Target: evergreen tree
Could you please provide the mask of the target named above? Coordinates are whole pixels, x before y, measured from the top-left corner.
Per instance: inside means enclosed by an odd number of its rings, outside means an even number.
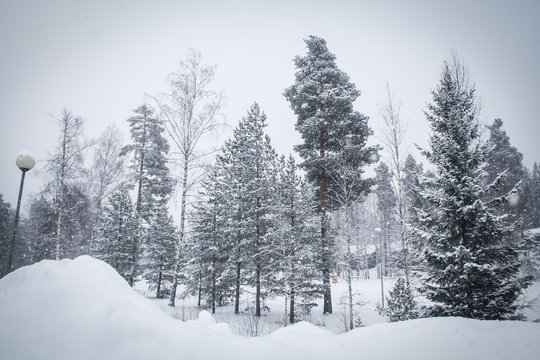
[[[126,281],[130,282],[132,277],[133,269],[136,265],[140,249],[137,243],[137,222],[129,194],[127,189],[120,189],[111,195],[109,199],[109,204],[104,207],[103,218],[101,222],[100,235],[96,242],[96,256],[111,265]]]
[[[33,199],[30,207],[29,218],[29,235],[32,240],[32,262],[38,262],[44,259],[55,259],[55,243],[56,221],[55,209],[51,201],[49,201],[42,195]]]
[[[404,185],[405,201],[407,205],[407,211],[408,213],[406,217],[408,224],[417,224],[418,214],[417,209],[423,208],[425,202],[421,196],[420,193],[422,189],[421,184],[421,179],[424,174],[424,171],[422,163],[417,163],[412,155],[408,155],[404,165]]]
[[[432,208],[420,212],[422,234],[427,240],[428,246],[425,252],[425,258],[429,267],[423,289],[429,300],[433,301],[432,315],[459,316],[482,319],[505,319],[513,316],[518,308],[516,300],[531,281],[530,277],[521,277],[519,270],[522,264],[519,254],[522,243],[519,237],[512,238],[514,225],[505,222],[505,217],[498,214],[507,197],[496,197],[497,185],[486,184],[482,170],[490,147],[480,141],[478,127],[474,87],[470,84],[464,68],[455,57],[452,64],[445,63],[440,82],[433,94],[433,102],[429,104],[426,116],[431,126],[430,150],[422,152],[436,168],[436,178],[426,181],[426,190],[421,194]],[[484,201],[490,193],[493,197],[488,201]]]
[[[418,318],[417,305],[412,292],[410,288],[402,277],[399,277],[393,289],[389,292],[389,296],[387,298],[387,306],[384,311],[385,315],[389,318],[390,322],[401,321]]]
[[[391,273],[393,258],[390,247],[396,223],[396,203],[397,205],[396,196],[392,184],[392,175],[388,166],[384,162],[380,162],[379,166],[375,170],[376,176],[375,180],[376,184],[375,192],[377,196],[377,205],[380,218],[380,227],[382,231],[383,247],[382,252],[385,260],[385,269],[379,270],[384,272],[384,276],[391,276]]]
[[[193,260],[191,265],[194,270],[188,280],[188,285],[192,291],[198,294],[198,304],[204,298],[212,313],[216,312],[216,306],[222,304],[226,298],[231,297],[234,279],[226,264],[230,261],[232,244],[226,239],[228,199],[224,195],[225,185],[222,180],[223,175],[219,166],[214,166],[203,183],[202,200],[199,206],[195,207],[193,226],[190,248],[190,255]]]
[[[331,263],[331,241],[329,237],[327,212],[337,205],[327,196],[329,190],[335,189],[337,185],[334,180],[338,176],[332,176],[340,160],[346,159],[349,164],[361,168],[364,164],[378,160],[375,148],[364,148],[366,139],[370,132],[367,126],[367,117],[353,110],[353,104],[360,94],[345,72],[338,68],[333,54],[328,51],[325,40],[311,35],[306,41],[308,52],[305,57],[295,57],[296,81],[292,86],[286,89],[284,94],[297,117],[296,128],[301,134],[304,144],[297,145],[295,149],[305,161],[301,165],[307,172],[308,179],[317,189],[316,195],[318,200],[321,219],[321,268],[324,290],[324,313],[332,313],[330,278]]]
[[[514,147],[510,144],[510,140],[507,134],[502,128],[503,123],[501,119],[495,119],[493,124],[488,127],[490,134],[489,142],[491,146],[491,150],[487,156],[485,169],[488,183],[499,181],[498,189],[495,194],[498,196],[502,196],[513,191],[515,195],[510,202],[503,207],[503,212],[511,215],[515,218],[521,217],[525,206],[526,199],[522,196],[525,183],[525,169],[522,163],[523,155]]]
[[[274,294],[285,295],[285,323],[294,323],[299,318],[309,315],[312,307],[316,306],[315,300],[321,293],[321,289],[316,280],[319,276],[317,272],[318,267],[314,266],[320,259],[317,253],[317,248],[311,239],[317,237],[317,230],[314,220],[314,204],[309,193],[312,189],[297,175],[297,166],[292,155],[285,161],[283,157],[279,163],[280,171],[279,184],[277,193],[279,202],[278,215],[275,220],[275,238],[277,250],[276,259],[274,263],[273,274],[274,281],[273,290]]]
[[[161,212],[166,207],[172,191],[173,183],[167,164],[167,156],[169,149],[169,144],[163,136],[164,128],[162,122],[155,117],[152,109],[148,105],[143,105],[134,110],[135,116],[128,119],[131,134],[132,144],[123,147],[122,154],[132,153],[133,158],[129,168],[132,175],[132,181],[136,188],[136,203],[135,208],[138,227],[137,235],[133,245],[134,255],[140,254],[142,245],[156,247],[147,243],[154,240],[147,236],[146,229],[155,217],[156,212]],[[138,273],[138,259],[134,262],[133,272],[128,280],[132,286]]]
[[[235,130],[232,138],[226,142],[222,154],[218,155],[217,164],[219,170],[223,175],[223,192],[228,205],[223,233],[226,237],[231,250],[228,272],[234,274],[234,291],[235,313],[239,313],[239,306],[241,286],[246,284],[255,288],[255,316],[261,316],[262,303],[271,273],[271,262],[273,251],[273,219],[276,212],[275,189],[277,182],[277,173],[275,167],[276,155],[270,143],[270,138],[263,132],[266,125],[266,117],[257,104],[254,104]]]
[[[514,147],[510,144],[510,140],[507,134],[502,128],[503,123],[501,119],[495,119],[492,125],[488,127],[490,134],[489,143],[490,141],[491,149],[486,159],[486,165],[485,170],[487,174],[487,179],[488,183],[492,183],[505,171],[505,176],[501,185],[496,193],[501,196],[511,191],[517,183],[523,179],[524,175],[524,168],[522,164],[523,155]]]
[[[537,163],[534,163],[532,173],[525,172],[523,191],[520,198],[523,203],[522,213],[523,217],[523,229],[532,229],[540,227],[540,169]]]
[[[170,286],[172,285],[175,254],[175,248],[177,233],[172,217],[169,216],[167,209],[162,209],[161,211],[155,212],[150,221],[146,236],[148,240],[145,247],[145,260],[143,277],[149,283],[149,290],[156,290],[156,298],[161,298],[170,293]]]
[[[239,144],[239,150],[243,153],[240,161],[235,164],[239,166],[237,174],[241,177],[236,179],[244,191],[242,199],[243,205],[243,234],[249,245],[247,254],[249,258],[248,263],[252,270],[246,273],[247,284],[255,288],[255,316],[261,316],[262,299],[265,295],[264,291],[264,283],[268,280],[271,264],[270,257],[272,253],[271,229],[272,225],[272,216],[275,212],[274,206],[275,186],[277,182],[277,176],[275,169],[276,154],[270,143],[270,138],[263,132],[266,125],[266,115],[260,109],[256,102],[249,110],[247,114],[242,120],[244,133]]]
[[[419,219],[419,209],[428,209],[428,205],[421,195],[423,188],[421,180],[424,176],[424,172],[422,163],[416,161],[412,155],[407,156],[404,166],[404,191],[405,203],[407,204],[405,218],[407,226],[407,236],[410,245],[409,250],[410,257],[409,260],[410,266],[415,270],[424,270],[423,252],[425,247],[425,240],[413,230],[420,226]]]

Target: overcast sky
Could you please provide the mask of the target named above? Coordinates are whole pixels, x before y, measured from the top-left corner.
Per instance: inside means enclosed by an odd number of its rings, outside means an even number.
[[[165,91],[165,79],[191,48],[200,50],[205,64],[218,65],[214,88],[226,90],[227,104],[223,110],[232,128],[255,100],[268,115],[268,131],[278,152],[289,153],[300,138],[294,129],[295,118],[282,93],[294,80],[293,56],[305,54],[304,38],[313,34],[325,38],[341,69],[348,73],[362,94],[356,103],[356,109],[370,117],[370,124],[377,134],[379,123],[378,108],[384,103],[386,82],[393,88],[395,97],[402,102],[402,117],[409,122],[408,142],[427,145],[428,126],[422,111],[431,98],[430,91],[437,85],[443,62],[453,51],[457,51],[468,67],[482,105],[481,121],[491,123],[496,116],[501,118],[513,144],[524,154],[524,162],[529,167],[540,158],[540,1],[254,1],[96,1],[0,0],[0,188],[5,200],[15,206],[20,174],[14,162],[20,150],[32,151],[40,167],[52,151],[58,135],[55,122],[48,114],[58,116],[64,107],[86,119],[86,135],[96,137],[112,122],[124,132],[124,142],[129,140],[126,119],[131,116],[131,110],[148,100],[145,95]],[[43,176],[31,171],[27,176],[23,208],[29,205],[28,197],[40,190]]]

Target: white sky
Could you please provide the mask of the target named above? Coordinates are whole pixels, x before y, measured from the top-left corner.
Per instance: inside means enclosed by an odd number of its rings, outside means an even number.
[[[58,116],[64,107],[85,118],[87,136],[97,136],[112,122],[124,132],[124,140],[129,141],[126,121],[132,110],[146,101],[145,94],[155,94],[166,89],[164,80],[191,47],[201,51],[205,63],[218,65],[215,89],[225,89],[228,103],[223,110],[232,128],[255,100],[268,115],[268,131],[278,152],[287,154],[300,139],[294,129],[295,117],[281,93],[294,82],[293,56],[305,54],[304,38],[312,34],[325,38],[331,51],[336,54],[338,63],[363,93],[355,105],[357,110],[371,117],[370,124],[377,132],[379,118],[377,112],[385,97],[385,85],[388,81],[402,104],[402,115],[409,123],[408,142],[426,145],[428,126],[422,111],[430,100],[430,92],[437,84],[443,61],[455,49],[466,62],[482,103],[482,120],[487,123],[500,116],[512,142],[524,155],[525,164],[530,168],[534,161],[540,161],[540,148],[536,142],[540,134],[540,1],[276,1],[56,1],[0,0],[0,194],[15,207],[20,175],[14,160],[21,150],[32,151],[40,166],[54,148],[58,129],[49,114]],[[23,209],[27,208],[31,194],[39,191],[42,179],[30,171],[26,180]]]

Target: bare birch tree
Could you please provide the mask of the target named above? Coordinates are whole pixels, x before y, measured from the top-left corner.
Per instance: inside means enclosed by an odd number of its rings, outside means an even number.
[[[84,122],[82,118],[73,115],[71,111],[64,109],[60,118],[55,118],[60,129],[60,134],[56,151],[47,161],[47,169],[51,173],[53,178],[49,186],[54,193],[54,200],[56,216],[55,255],[56,260],[60,260],[62,255],[61,246],[64,240],[63,235],[63,224],[66,216],[69,216],[69,208],[72,204],[67,199],[70,184],[82,175],[83,171],[82,155],[84,150],[90,146],[92,143],[83,139]]]
[[[103,201],[111,194],[118,189],[122,182],[122,178],[124,174],[124,157],[120,155],[122,149],[119,129],[113,125],[109,125],[96,142],[96,147],[94,151],[94,156],[89,178],[90,182],[89,186],[92,195],[93,214],[91,234],[90,242],[89,246],[91,251],[96,229],[98,218],[102,210]]]
[[[358,257],[357,251],[358,247],[353,251],[353,247],[357,242],[355,238],[357,231],[353,223],[353,208],[360,200],[368,194],[373,183],[372,179],[363,179],[363,169],[358,167],[348,157],[344,156],[339,161],[334,172],[330,173],[330,178],[333,182],[334,186],[329,192],[329,198],[339,204],[339,209],[343,210],[344,222],[344,226],[341,230],[343,242],[344,254],[344,263],[346,274],[346,278],[348,289],[348,306],[349,310],[348,325],[349,330],[354,329],[354,304],[353,299],[354,295],[352,287],[352,274],[355,261]]]
[[[157,111],[175,148],[173,155],[178,155],[177,162],[181,170],[179,185],[181,186],[180,225],[179,238],[176,247],[174,277],[169,305],[174,306],[181,262],[182,249],[186,234],[186,216],[187,198],[201,178],[201,164],[204,157],[209,154],[201,146],[201,141],[205,136],[212,132],[222,124],[220,111],[224,98],[223,92],[215,92],[209,88],[215,76],[215,67],[202,65],[200,52],[191,50],[185,60],[180,62],[179,70],[170,74],[168,79],[170,91],[154,99],[157,105]]]
[[[399,232],[404,272],[407,286],[409,285],[408,246],[408,242],[406,228],[406,206],[405,201],[406,197],[404,187],[404,167],[406,156],[404,149],[404,139],[406,128],[400,116],[400,102],[396,103],[391,92],[389,84],[387,84],[387,94],[386,103],[381,107],[380,114],[384,124],[381,140],[385,146],[392,172],[392,185],[394,189],[399,226]]]

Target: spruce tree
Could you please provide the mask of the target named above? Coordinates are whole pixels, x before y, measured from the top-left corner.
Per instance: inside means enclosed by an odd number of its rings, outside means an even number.
[[[402,321],[416,318],[418,317],[416,300],[414,300],[414,296],[410,288],[402,277],[399,277],[393,289],[389,292],[389,296],[387,298],[387,306],[384,311],[385,315],[389,318],[390,322]]]
[[[329,52],[324,39],[312,36],[305,40],[308,50],[308,55],[294,59],[297,70],[295,83],[283,93],[297,117],[296,128],[302,136],[303,143],[294,148],[305,161],[300,165],[306,170],[308,179],[316,188],[321,224],[320,223],[321,268],[324,291],[324,314],[332,313],[330,273],[332,267],[331,242],[328,231],[328,212],[338,205],[328,195],[328,191],[337,190],[336,172],[339,162],[345,159],[349,166],[361,167],[377,160],[376,148],[365,148],[365,142],[370,133],[367,123],[367,117],[353,110],[353,104],[360,94],[345,72],[338,68],[335,55]]]
[[[525,184],[525,169],[522,163],[523,156],[515,147],[511,145],[509,137],[503,129],[503,123],[501,119],[495,119],[492,125],[488,127],[490,134],[489,141],[491,148],[487,157],[485,169],[488,183],[500,181],[496,195],[503,196],[509,192],[513,192],[513,197],[511,202],[503,206],[503,212],[512,215],[515,219],[522,217],[526,202],[526,198],[522,197]]]
[[[55,259],[55,240],[56,222],[55,209],[52,201],[49,201],[42,195],[33,199],[30,207],[29,218],[29,234],[32,239],[32,262],[38,262],[45,259]]]
[[[232,247],[232,242],[227,241],[227,224],[229,203],[226,194],[226,187],[223,181],[223,168],[216,165],[211,168],[202,184],[201,200],[199,204],[195,206],[192,223],[191,240],[187,246],[192,260],[191,266],[192,270],[188,282],[189,290],[193,293],[197,293],[199,306],[203,298],[213,315],[216,311],[216,306],[222,304],[227,297],[232,297],[233,278],[228,270],[227,264],[231,257]]]
[[[146,238],[148,239],[144,247],[145,251],[144,268],[143,278],[149,283],[149,290],[156,290],[156,298],[162,298],[170,292],[170,287],[173,280],[173,274],[175,254],[175,246],[177,234],[172,217],[168,213],[167,208],[155,212],[150,220],[150,224],[147,230]]]
[[[241,161],[237,162],[240,178],[236,179],[240,184],[245,193],[241,202],[245,203],[243,212],[244,222],[244,236],[249,244],[248,252],[250,256],[249,264],[252,268],[252,272],[247,274],[247,283],[255,288],[255,316],[261,316],[262,300],[265,295],[264,288],[269,275],[271,262],[269,257],[272,253],[272,244],[270,234],[272,223],[271,219],[275,213],[275,187],[277,183],[277,174],[274,167],[277,156],[270,143],[270,138],[263,132],[266,126],[266,116],[256,102],[249,110],[247,114],[242,120],[243,127],[245,132],[240,143]]]
[[[97,257],[111,265],[126,281],[131,282],[133,270],[137,263],[140,249],[137,243],[137,222],[132,203],[128,192],[125,188],[117,191],[110,196],[109,202],[104,208],[99,235],[96,241],[96,248],[95,253]]]
[[[276,213],[275,188],[277,184],[277,172],[275,167],[276,155],[270,143],[270,138],[263,132],[266,125],[266,116],[255,103],[234,131],[233,137],[226,142],[222,154],[218,155],[217,164],[223,175],[223,191],[228,207],[226,214],[226,226],[223,230],[231,249],[230,257],[228,262],[229,272],[234,274],[234,283],[235,313],[239,313],[239,304],[242,285],[246,284],[255,288],[255,315],[260,317],[262,306],[262,301],[268,288],[271,272],[271,258],[273,251],[272,235],[273,231],[273,219]]]
[[[167,156],[169,149],[169,145],[163,134],[165,130],[161,121],[155,117],[154,111],[147,105],[142,105],[133,111],[136,115],[128,119],[132,143],[123,148],[121,154],[132,154],[132,160],[129,167],[131,174],[131,183],[136,189],[136,198],[135,209],[138,226],[135,240],[133,246],[133,256],[140,254],[143,246],[156,247],[148,243],[154,240],[148,236],[146,230],[156,218],[156,212],[162,212],[166,206],[172,192],[173,182],[167,164]],[[139,272],[138,258],[134,264],[129,282],[132,287],[134,281]],[[155,272],[155,268],[149,270]]]
[[[427,240],[428,245],[424,254],[428,265],[428,273],[425,279],[423,289],[428,299],[435,302],[431,309],[433,315],[444,316],[459,316],[481,319],[505,319],[514,316],[518,308],[516,301],[522,292],[530,283],[530,277],[522,277],[519,271],[522,264],[519,254],[522,244],[519,237],[513,237],[515,225],[507,223],[504,216],[498,216],[506,197],[496,197],[497,187],[486,183],[483,169],[490,149],[480,138],[474,87],[469,82],[465,68],[455,57],[451,64],[445,62],[440,83],[433,92],[433,101],[425,112],[431,128],[430,149],[423,152],[429,162],[435,167],[436,177],[425,181],[426,188],[422,195],[429,207],[420,213],[421,233]]]
[[[273,294],[285,296],[285,323],[293,323],[304,316],[309,316],[312,307],[316,306],[315,298],[320,296],[321,289],[316,280],[318,276],[317,271],[318,267],[314,266],[320,258],[317,254],[317,247],[311,239],[317,236],[317,229],[314,222],[314,203],[310,194],[311,189],[307,183],[301,179],[297,173],[298,168],[294,159],[291,154],[286,162],[284,158],[279,161],[280,174],[277,192],[279,203],[277,216],[274,220],[275,238],[277,248],[273,270]]]
[[[384,272],[384,276],[391,276],[391,272],[393,260],[393,255],[392,257],[390,246],[396,224],[396,203],[397,205],[396,196],[392,183],[392,174],[388,166],[384,162],[380,162],[379,166],[375,169],[376,177],[375,176],[376,187],[375,192],[377,196],[377,206],[379,215],[380,225],[379,225],[382,230],[383,246],[382,252],[384,257],[385,269],[379,270]]]
[[[523,229],[532,229],[540,227],[540,168],[537,163],[534,163],[531,174],[526,169],[525,173],[523,191],[519,199],[523,201],[522,217],[523,215]]]
[[[429,206],[422,198],[421,193],[423,186],[421,180],[424,174],[423,164],[416,161],[412,155],[407,156],[404,166],[404,191],[405,203],[407,204],[405,218],[407,226],[407,237],[409,240],[409,251],[410,255],[409,264],[413,270],[423,270],[425,263],[422,254],[425,247],[425,239],[415,233],[414,229],[419,227],[419,210]]]

